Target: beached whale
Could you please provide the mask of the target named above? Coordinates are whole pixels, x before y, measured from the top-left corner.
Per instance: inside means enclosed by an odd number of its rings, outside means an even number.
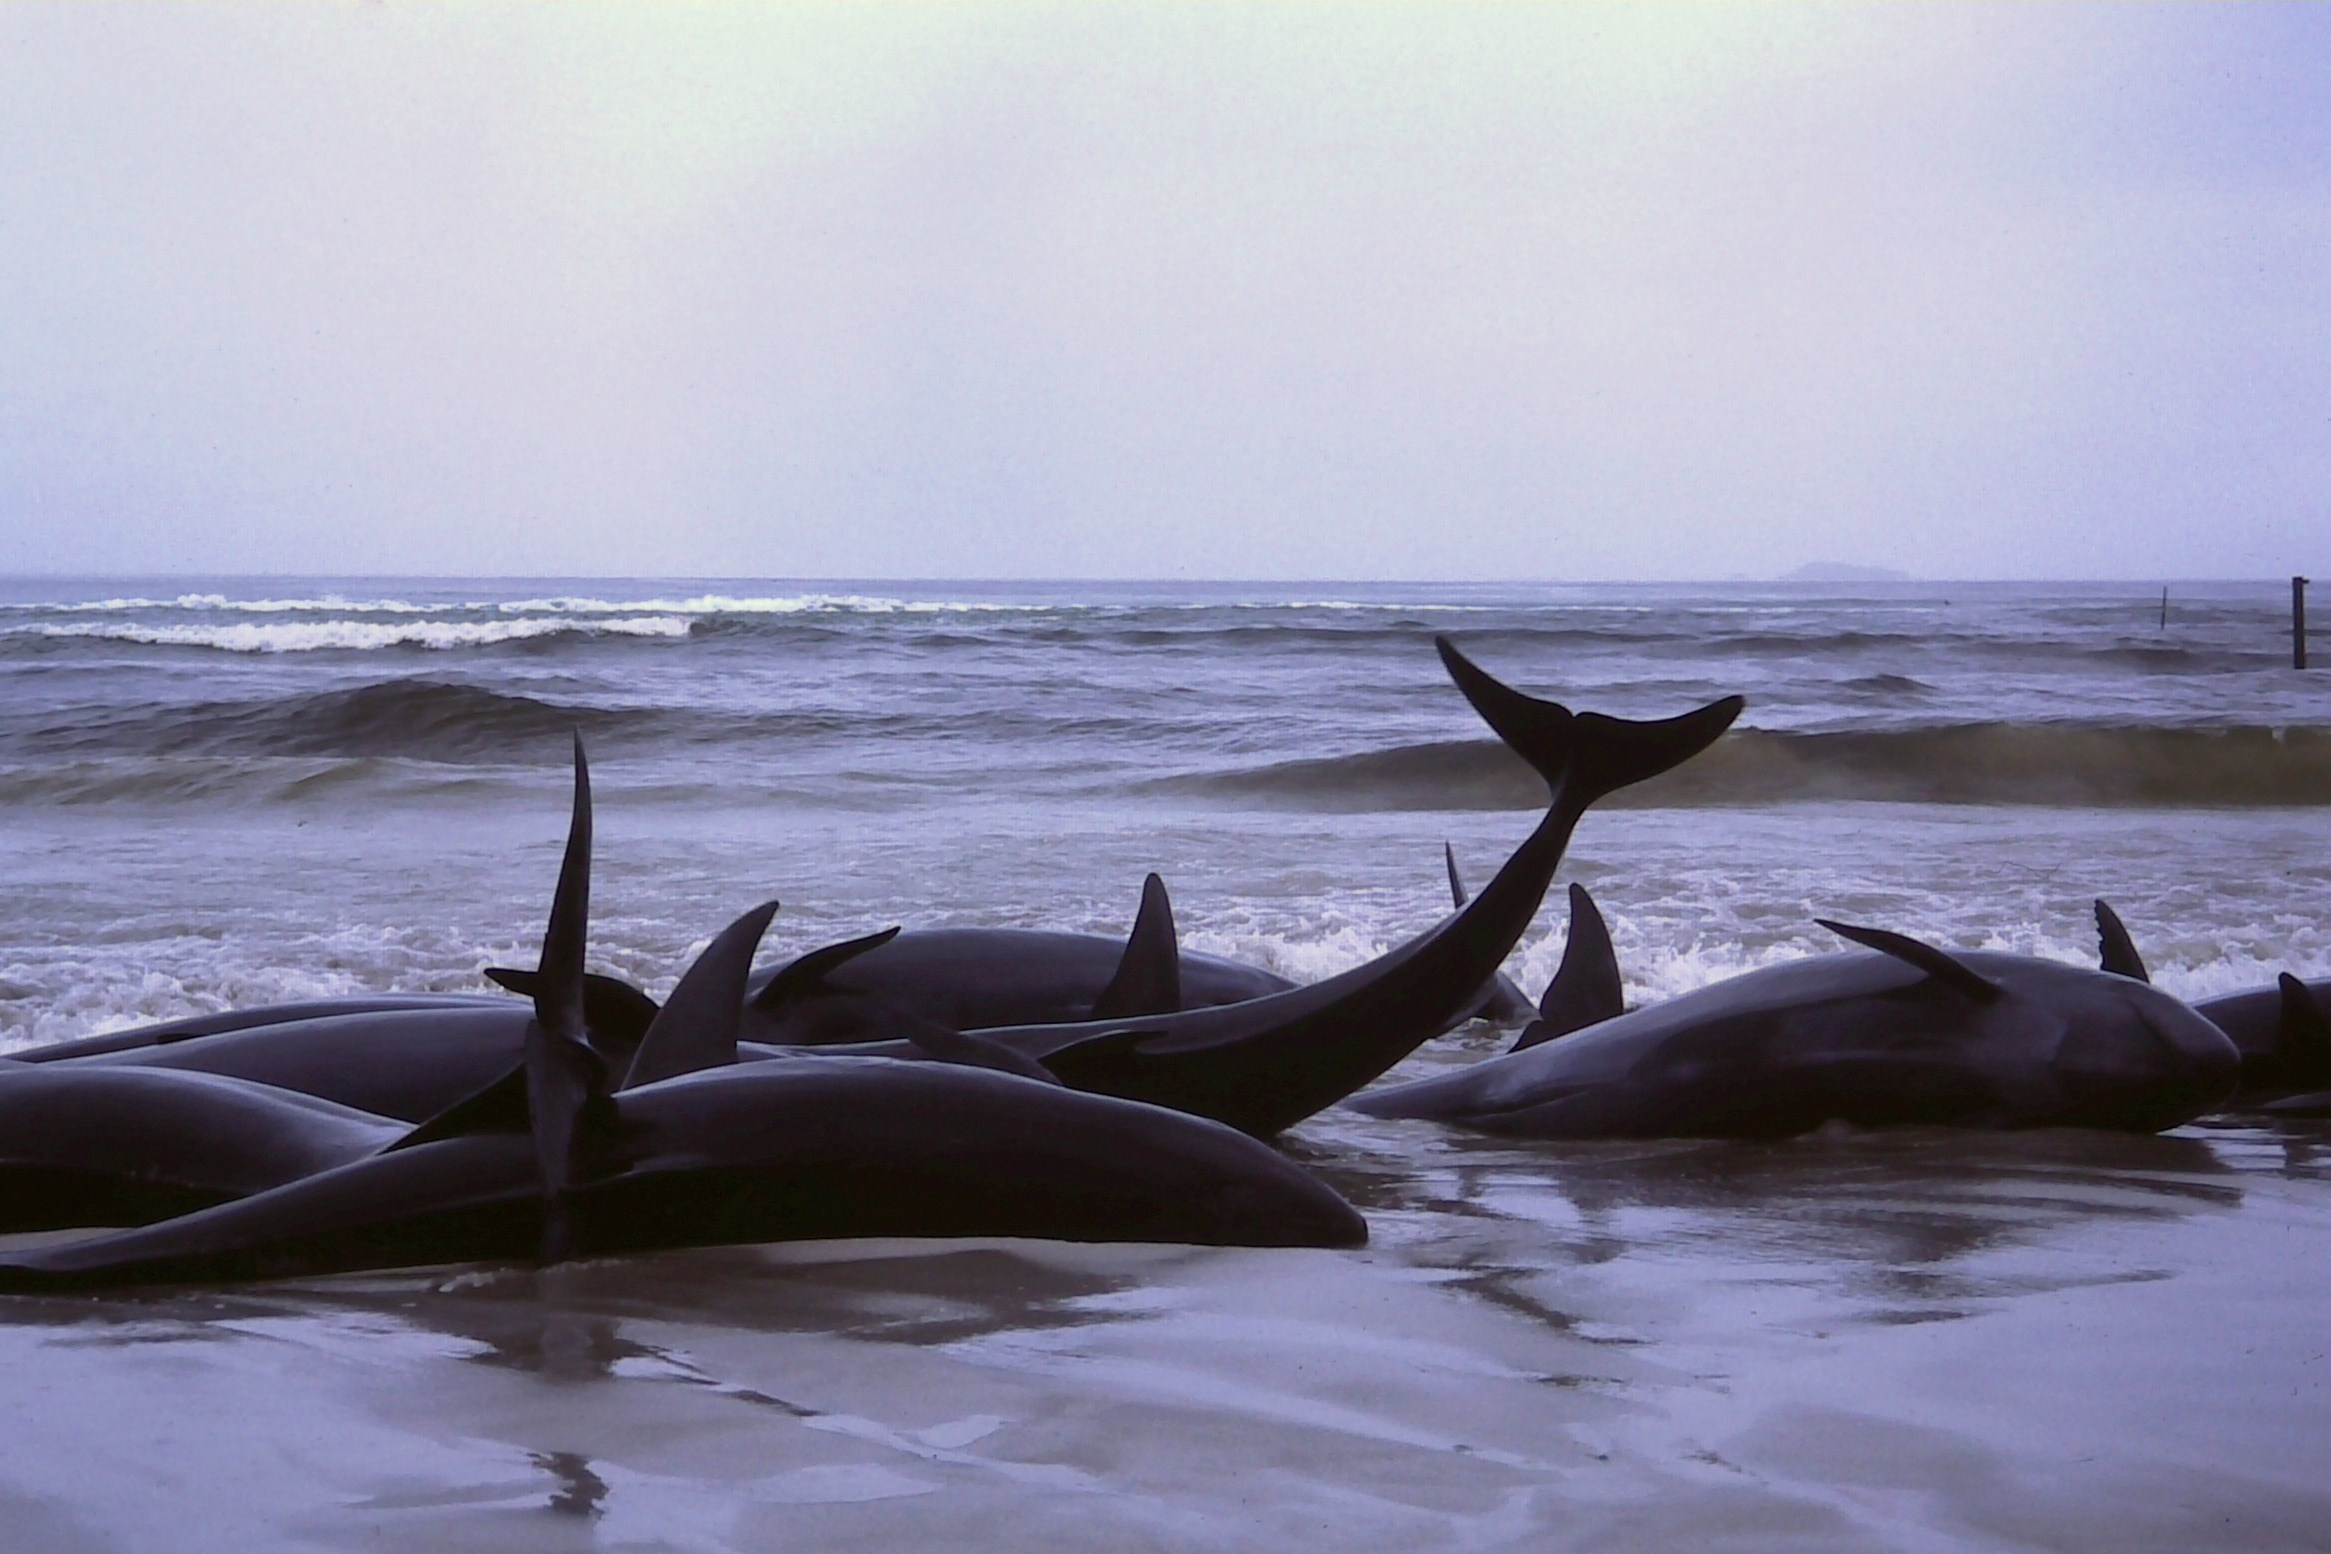
[[[0,1063],[0,1234],[94,1225],[141,1225],[248,1195],[376,1153],[406,1131],[408,1125],[290,1091],[207,1074],[129,1067]]]
[[[1632,722],[1529,697],[1489,677],[1443,637],[1435,640],[1445,667],[1474,708],[1549,784],[1549,808],[1539,824],[1476,897],[1437,926],[1375,960],[1322,982],[1234,1005],[1123,1022],[988,1029],[979,1036],[1036,1060],[1071,1086],[1154,1103],[1229,1123],[1259,1137],[1272,1136],[1378,1077],[1469,1009],[1532,920],[1578,822],[1593,801],[1686,761],[1718,738],[1742,709],[1733,696],[1672,719]],[[829,1049],[910,1058],[912,1047],[896,1042]]]
[[[2236,1109],[2267,1105],[2289,1097],[2331,1090],[2331,1041],[2323,1038],[2321,1004],[2331,998],[2331,980],[2306,983],[2285,973],[2275,985],[2198,1001],[2192,1007],[2227,1034],[2241,1056],[2240,1085],[2228,1104]],[[2095,901],[2102,969],[2142,982],[2150,982],[2148,969],[2123,922],[2107,901]]]
[[[808,1056],[740,1066],[735,1042],[753,950],[776,907],[771,901],[732,922],[688,970],[619,1077],[584,1038],[582,972],[591,831],[588,774],[577,739],[575,813],[545,940],[522,1063],[508,1075],[359,1159],[160,1224],[0,1255],[0,1290],[241,1279],[538,1255],[546,1261],[686,1245],[855,1236],[1000,1236],[1250,1245],[1360,1245],[1366,1223],[1331,1190],[1267,1147],[1207,1121],[977,1067]],[[196,1076],[57,1064],[0,1074],[55,1086],[83,1075],[198,1085]]]
[[[2018,955],[1947,951],[1887,931],[1824,924],[1870,948],[1768,967],[1450,1074],[1362,1095],[1349,1104],[1371,1116],[1432,1118],[1494,1133],[1560,1139],[1623,1137],[1784,1137],[1836,1122],[1865,1127],[1918,1124],[1997,1128],[2073,1126],[2156,1132],[2211,1110],[2234,1091],[2240,1058],[2219,1028],[2170,996],[2125,977]]]

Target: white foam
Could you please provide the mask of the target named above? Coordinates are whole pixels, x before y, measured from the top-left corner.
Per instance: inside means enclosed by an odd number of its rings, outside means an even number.
[[[292,624],[161,625],[132,621],[57,623],[0,629],[0,635],[88,638],[152,645],[206,647],[230,652],[279,653],[330,650],[370,651],[406,645],[443,650],[566,634],[677,638],[689,635],[693,622],[673,616],[648,615],[613,619],[580,620],[559,616],[483,622],[416,620],[388,624],[346,619]]]

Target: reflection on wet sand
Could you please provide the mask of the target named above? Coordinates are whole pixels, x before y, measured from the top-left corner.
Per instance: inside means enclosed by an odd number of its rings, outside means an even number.
[[[438,1269],[219,1290],[0,1301],[0,1359],[34,1398],[54,1378],[120,1377],[121,1400],[43,1414],[57,1441],[8,1466],[27,1485],[64,1484],[92,1452],[138,1463],[196,1450],[145,1397],[229,1411],[239,1425],[218,1449],[287,1463],[211,1509],[246,1541],[480,1549],[1037,1546],[1173,1549],[1534,1547],[1551,1537],[1623,1547],[1947,1547],[1963,1536],[2053,1548],[2100,1515],[2128,1533],[2156,1477],[2203,1508],[2178,1526],[2244,1545],[2331,1512],[2297,1467],[2324,1409],[2309,1399],[2301,1255],[2331,1249],[2331,1127],[2221,1127],[2169,1136],[1900,1134],[1739,1143],[1534,1146],[1370,1119],[1321,1118],[1288,1147],[1368,1209],[1378,1240],[1367,1252],[1274,1254],[997,1242],[716,1248],[560,1267]],[[109,1532],[167,1524],[188,1475],[144,1512],[51,1497]],[[2200,1427],[2218,1432],[2192,1466],[2175,1466]],[[2181,1414],[2203,1395],[2221,1403],[2201,1422]]]
[[[534,1465],[557,1480],[559,1486],[547,1501],[547,1509],[556,1513],[587,1518],[597,1518],[608,1492],[608,1484],[592,1469],[588,1460],[575,1452],[531,1452],[530,1459]]]
[[[1391,1240],[1419,1263],[1461,1274],[1460,1287],[1567,1332],[1581,1332],[1577,1316],[1551,1305],[1541,1291],[1550,1272],[1634,1257],[1730,1275],[1761,1266],[1767,1277],[1825,1283],[1865,1305],[1859,1320],[1909,1323],[1949,1318],[1983,1297],[2147,1275],[2067,1265],[2056,1279],[1978,1273],[1959,1265],[2007,1246],[2043,1246],[2083,1223],[2165,1219],[2238,1208],[2244,1193],[2229,1145],[2213,1135],[2139,1136],[2065,1130],[2004,1135],[1939,1129],[1824,1134],[1784,1142],[1692,1141],[1537,1143],[1336,1116],[1309,1127],[1302,1158],[1375,1217],[1380,1244]]]

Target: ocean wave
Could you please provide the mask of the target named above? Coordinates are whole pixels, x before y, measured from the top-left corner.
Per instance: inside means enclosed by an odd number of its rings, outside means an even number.
[[[578,619],[560,616],[491,621],[407,620],[389,624],[345,619],[287,624],[157,624],[132,620],[47,623],[0,628],[0,635],[94,639],[154,646],[192,647],[239,653],[270,654],[321,651],[375,651],[392,648],[416,648],[440,651],[567,635],[684,638],[694,629],[690,620],[666,615],[645,615],[606,619]]]
[[[595,739],[663,731],[675,715],[644,709],[609,709],[559,702],[453,682],[409,678],[263,701],[123,710],[54,720],[16,735],[11,744],[45,753],[90,758],[126,755],[172,758],[203,755],[290,758],[356,758],[377,756],[455,763],[564,761],[569,732],[579,731]]]
[[[1824,800],[2101,807],[2251,807],[2331,805],[2331,728],[2250,726],[2193,728],[1977,723],[1896,730],[1821,732],[1736,731],[1687,766],[1614,796],[1613,805],[1648,808],[1714,806]],[[1530,809],[1545,804],[1545,784],[1521,761],[1493,740],[1438,743],[1153,780],[1146,788],[1325,810]]]

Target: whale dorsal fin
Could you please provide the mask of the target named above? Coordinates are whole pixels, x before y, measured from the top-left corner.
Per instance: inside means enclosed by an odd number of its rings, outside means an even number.
[[[927,1056],[942,1063],[999,1070],[1051,1085],[1059,1085],[1061,1081],[1040,1062],[1004,1044],[975,1033],[967,1033],[933,1022],[908,1018],[899,1022],[903,1035]]]
[[[625,1064],[659,1011],[656,1001],[633,983],[604,974],[586,974],[583,981],[586,1029],[593,1046],[612,1059],[621,1058]],[[539,983],[538,973],[514,968],[486,967],[484,977],[511,992],[531,998]]]
[[[764,1012],[774,1012],[793,1000],[808,993],[828,975],[850,960],[888,943],[902,931],[901,926],[895,925],[876,933],[811,950],[779,970],[752,1000],[753,1006]]]
[[[2274,1047],[2277,1055],[2302,1067],[2307,1077],[2331,1077],[2331,1025],[2310,988],[2297,977],[2285,971],[2277,979],[2282,1001]]]
[[[1605,922],[1585,887],[1574,882],[1569,888],[1570,922],[1569,935],[1560,965],[1539,1004],[1539,1017],[1523,1031],[1511,1050],[1519,1051],[1622,1014],[1626,1010],[1618,965]]]
[[[1093,1005],[1090,1020],[1135,1018],[1177,1012],[1181,1006],[1178,940],[1169,896],[1161,877],[1153,871],[1145,879],[1139,911],[1116,972]]]
[[[2100,966],[2105,972],[2149,983],[2149,972],[2118,914],[2103,898],[2094,900],[2094,910],[2099,936]]]
[[[688,968],[643,1037],[620,1087],[626,1089],[698,1070],[736,1063],[738,1033],[753,954],[780,904],[773,899],[747,911],[716,936]]]
[[[1444,841],[1444,852],[1447,876],[1453,908],[1461,910],[1469,899],[1469,893],[1461,877],[1452,844]]]
[[[1894,957],[1927,973],[1931,978],[1981,1002],[2000,997],[2005,990],[1944,950],[1907,936],[1881,929],[1846,924],[1826,919],[1816,919],[1820,926],[1874,950]]]

